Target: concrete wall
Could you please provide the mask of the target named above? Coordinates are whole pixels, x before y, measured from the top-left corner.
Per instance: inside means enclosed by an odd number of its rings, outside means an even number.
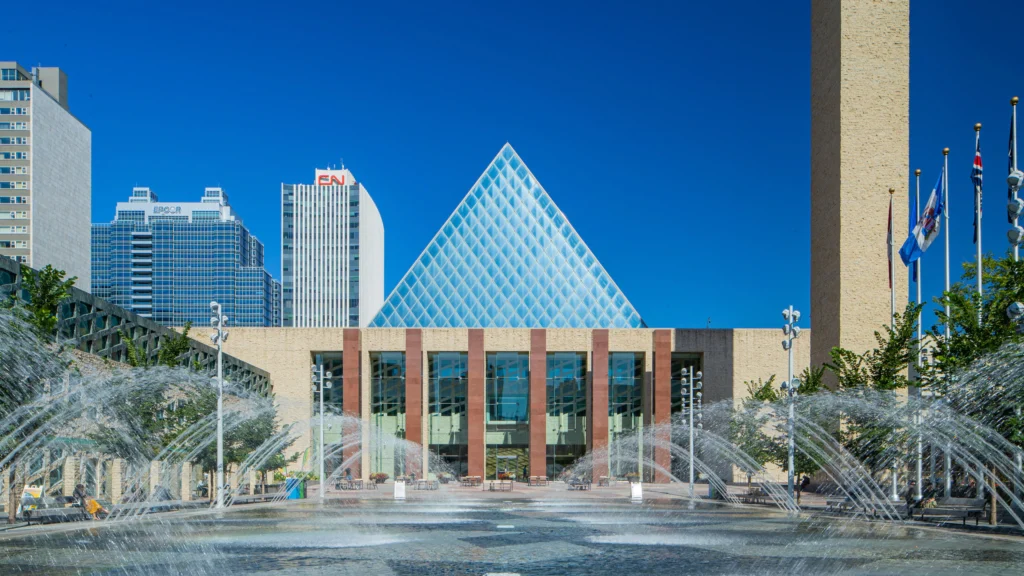
[[[91,131],[40,88],[33,86],[31,111],[32,133],[31,233],[32,267],[41,268],[48,264],[67,272],[68,277],[77,276],[76,286],[87,291],[91,289]]]
[[[839,345],[860,353],[875,347],[873,332],[891,321],[886,242],[889,188],[896,188],[893,216],[896,250],[907,235],[907,201],[909,174],[909,0],[812,0],[811,119],[811,317],[814,328],[812,360],[816,366],[827,361],[830,348]],[[895,280],[898,313],[903,310],[907,299],[907,273],[897,257]],[[940,151],[935,150],[937,164]]]

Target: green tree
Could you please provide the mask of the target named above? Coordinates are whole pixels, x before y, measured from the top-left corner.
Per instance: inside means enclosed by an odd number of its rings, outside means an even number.
[[[191,340],[188,335],[192,325],[191,321],[187,321],[184,326],[181,333],[175,335],[165,340],[158,350],[158,354],[157,363],[162,366],[175,367],[181,365],[184,361],[182,357],[190,351],[191,345]]]
[[[1005,258],[996,259],[989,255],[983,259],[983,296],[979,297],[976,289],[977,263],[965,263],[962,280],[951,287],[950,291],[934,301],[941,306],[936,313],[938,323],[928,331],[935,343],[935,369],[930,375],[929,382],[944,389],[949,383],[952,376],[966,369],[981,357],[996,351],[1007,342],[1018,342],[1022,339],[1006,312],[1011,303],[1024,301],[1024,262],[1015,262],[1009,253]],[[946,315],[943,297],[949,300],[950,314]],[[950,339],[945,339],[945,326],[948,322],[950,329]]]
[[[56,335],[58,309],[61,303],[69,297],[77,277],[65,279],[66,273],[47,265],[38,272],[27,266],[21,265],[22,287],[28,292],[28,300],[26,307],[28,314],[27,320],[39,333],[47,341]]]
[[[898,312],[894,317],[893,326],[887,326],[874,334],[878,346],[874,349],[861,354],[839,347],[833,348],[830,352],[831,364],[825,364],[825,368],[835,374],[840,388],[846,389],[869,388],[880,390],[894,390],[908,387],[909,381],[907,368],[914,359],[917,345],[916,330],[916,322],[921,306],[910,302],[902,314]]]

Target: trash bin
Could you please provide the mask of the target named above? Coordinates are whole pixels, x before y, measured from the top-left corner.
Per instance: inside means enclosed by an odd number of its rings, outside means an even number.
[[[298,499],[302,497],[300,494],[300,480],[295,478],[287,478],[285,482],[285,487],[284,489],[286,494],[285,499]]]

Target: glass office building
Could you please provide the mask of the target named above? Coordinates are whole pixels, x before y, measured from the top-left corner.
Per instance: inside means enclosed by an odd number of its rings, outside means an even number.
[[[506,143],[383,304],[370,327],[591,328],[643,328],[644,321],[511,146]]]
[[[214,300],[222,304],[231,326],[250,327],[279,325],[280,286],[263,267],[263,244],[243,225],[229,205],[226,193],[221,188],[207,188],[200,203],[160,203],[155,193],[148,188],[134,188],[130,201],[118,203],[114,220],[110,223],[94,224],[92,234],[92,294],[165,325],[180,326],[190,321],[195,325],[206,325],[209,318],[209,303]]]

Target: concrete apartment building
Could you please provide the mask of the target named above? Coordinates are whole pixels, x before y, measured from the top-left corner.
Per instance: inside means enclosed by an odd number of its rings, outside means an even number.
[[[50,264],[78,278],[77,286],[88,289],[91,283],[89,248],[91,209],[91,131],[69,111],[67,75],[58,67],[36,67],[29,71],[14,62],[0,60],[0,254],[37,268]]]

